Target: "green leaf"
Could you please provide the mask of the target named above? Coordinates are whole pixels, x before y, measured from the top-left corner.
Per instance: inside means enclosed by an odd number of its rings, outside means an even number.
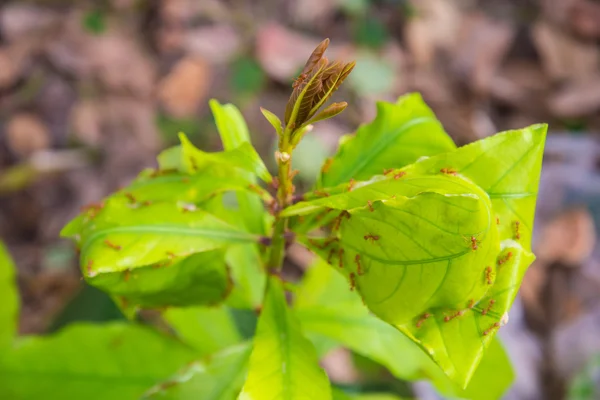
[[[202,355],[207,355],[215,353],[228,347],[240,343],[242,339],[238,331],[234,321],[229,311],[226,307],[199,307],[177,308],[170,308],[163,313],[163,317],[176,333],[179,338],[184,342],[192,346]]]
[[[263,309],[260,316],[251,356],[249,373],[239,400],[266,399],[287,399],[291,400],[304,399],[331,399],[331,390],[326,374],[320,368],[315,350],[311,343],[302,335],[298,321],[287,305],[282,282],[276,277],[270,277]]]
[[[525,250],[531,251],[531,240],[535,209],[547,128],[547,124],[537,124],[523,129],[503,132],[460,148],[455,151],[434,156],[415,164],[415,170],[420,172],[437,173],[442,169],[448,169],[471,180],[485,191],[491,199],[497,220],[500,239],[513,239],[519,242]],[[516,234],[515,222],[519,222],[519,238]]]
[[[234,287],[226,302],[230,306],[238,308],[246,308],[255,309],[259,307],[262,303],[266,279],[264,266],[257,246],[252,244],[245,244],[231,247],[227,250],[226,257],[226,262],[230,269]]]
[[[309,214],[321,210],[344,210],[335,224],[341,227],[333,238],[325,240],[304,240],[307,245],[333,265],[338,265],[360,293],[368,306],[376,315],[396,327],[417,343],[461,386],[466,386],[487,347],[497,331],[507,320],[507,313],[515,297],[524,273],[535,257],[528,251],[546,128],[540,125],[522,130],[500,134],[454,151],[433,157],[368,181],[324,190],[329,197],[299,203],[285,211],[285,215]],[[507,214],[517,216],[517,220],[506,219]],[[515,221],[519,221],[519,236],[516,232]]]
[[[131,198],[126,195],[115,195],[104,202],[104,206],[99,210],[95,209],[77,218],[63,229],[62,236],[71,236],[79,243],[81,255],[80,264],[84,275],[89,282],[117,296],[124,296],[129,303],[145,307],[174,306],[201,304],[212,304],[222,301],[231,289],[231,281],[224,261],[226,248],[233,244],[256,243],[258,237],[233,227],[210,214],[187,204],[157,203],[146,205],[131,202]]]
[[[310,120],[310,123],[313,124],[320,121],[332,118],[336,116],[345,110],[348,104],[345,102],[341,102],[337,103],[333,103],[327,107],[322,111],[315,116]]]
[[[419,157],[432,155],[455,149],[454,144],[432,112],[423,101],[419,94],[410,94],[399,98],[395,104],[382,102],[377,103],[377,116],[374,121],[359,128],[355,135],[349,138],[345,138],[338,151],[321,177],[319,187],[330,187],[346,182],[351,179],[360,180],[368,179],[388,168],[400,168],[416,161]]]
[[[136,180],[121,192],[128,193],[128,197],[138,203],[144,204],[165,201],[179,201],[197,204],[202,202],[215,195],[230,191],[240,192],[256,201],[262,208],[261,196],[266,200],[270,199],[270,195],[265,191],[257,186],[252,188],[252,192],[248,192],[250,187],[255,182],[251,175],[241,174],[227,174],[220,171],[213,170],[191,175],[176,172],[161,174],[150,170],[146,170],[140,174]]]
[[[339,389],[336,388],[332,390],[333,400],[402,400],[401,398],[395,395],[390,394],[386,393],[379,393],[357,394],[349,394]]]
[[[88,400],[113,398],[122,400],[137,399],[151,386],[175,373],[181,366],[193,360],[194,354],[187,347],[144,327],[130,324],[114,323],[105,325],[82,324],[72,325],[56,334],[45,337],[25,337],[18,340],[13,349],[0,355],[0,398],[11,399],[88,399]]]
[[[223,248],[229,245],[239,243],[252,243],[258,240],[256,236],[236,229],[206,212],[183,204],[159,203],[146,206],[134,203],[125,195],[109,198],[99,213],[86,214],[79,220],[81,224],[79,231],[74,233],[69,225],[60,233],[64,236],[75,236],[80,245],[81,259],[81,266],[86,276],[93,277],[98,274],[114,272],[161,263],[201,252]]]
[[[238,147],[245,144],[250,144],[250,137],[247,126],[242,115],[234,105],[230,104],[221,105],[214,99],[209,102],[225,150],[233,150]],[[266,234],[266,224],[267,214],[261,200],[254,195],[247,193],[237,193],[236,195],[244,224],[249,231],[258,234]],[[256,180],[255,176],[249,172],[241,175],[250,181],[251,184],[255,184]]]
[[[195,362],[170,379],[156,386],[146,393],[143,399],[160,399],[185,400],[189,399],[216,400],[232,400],[237,396],[243,383],[251,348],[250,344],[242,344],[222,351],[212,356],[204,362]]]
[[[195,147],[187,138],[184,134],[180,134],[181,148],[181,165],[183,165],[184,171],[190,173],[198,173],[208,166],[212,167],[215,163],[223,168],[236,168],[253,173],[267,183],[272,183],[272,178],[262,160],[256,151],[249,142],[245,142],[232,149],[221,152],[211,153],[205,152]]]
[[[390,370],[395,377],[410,381],[428,379],[434,384],[438,391],[447,397],[473,399],[499,399],[511,384],[514,376],[510,362],[498,340],[492,342],[466,390],[461,389],[451,382],[425,353],[414,343],[391,326],[369,314],[356,292],[349,290],[347,282],[342,275],[322,261],[318,261],[309,268],[296,294],[295,309],[304,330],[311,336],[330,338],[357,353],[376,361]]]
[[[11,345],[17,332],[19,305],[19,296],[17,290],[15,271],[15,266],[4,244],[0,240],[0,302],[2,305],[0,308],[0,351]]]
[[[265,278],[263,262],[260,256],[258,246],[253,244],[246,244],[228,249],[226,259],[231,271],[234,287],[227,303],[234,307],[254,309],[261,304],[265,285]],[[211,100],[210,104],[224,148],[230,150],[245,143],[250,143],[250,136],[245,122],[242,115],[234,105],[230,104],[221,105],[215,100]],[[244,227],[249,231],[256,234],[265,235],[272,217],[266,213],[263,203],[255,194],[245,193],[238,191],[236,197],[240,212],[236,214],[227,209],[228,216],[236,216],[231,220],[239,226]],[[257,182],[254,175],[245,172],[244,177],[251,180],[252,185]],[[270,201],[262,195],[264,201]]]
[[[495,338],[488,347],[467,388],[463,391],[458,391],[456,395],[466,399],[500,399],[513,382],[515,377],[514,372],[509,358],[499,339]]]
[[[112,272],[105,272],[86,277],[89,283],[118,297],[126,308],[133,306],[145,308],[155,308],[167,306],[176,307],[195,305],[213,305],[223,302],[232,289],[232,283],[224,260],[225,254],[223,250],[215,250],[195,254],[181,259],[173,263],[167,262],[160,264],[133,268],[129,270]]]
[[[281,121],[275,114],[270,111],[266,109],[261,107],[260,110],[263,115],[273,127],[276,131],[280,137],[283,133],[282,123]]]
[[[357,294],[349,289],[348,283],[343,276],[321,261],[310,267],[296,295],[294,307],[303,329],[308,333],[329,338],[346,347],[387,367],[396,377],[406,380],[416,380],[435,375],[440,369],[416,345],[390,325],[371,315]]]

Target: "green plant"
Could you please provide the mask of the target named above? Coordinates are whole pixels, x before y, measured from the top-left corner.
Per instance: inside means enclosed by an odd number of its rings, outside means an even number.
[[[395,377],[408,381],[428,379],[448,398],[498,399],[513,380],[511,365],[495,335],[504,323],[527,266],[534,260],[530,244],[546,128],[545,124],[502,133],[457,149],[418,94],[403,95],[396,103],[378,103],[377,119],[342,139],[337,153],[325,162],[314,190],[301,195],[293,190],[292,151],[315,122],[340,114],[347,104],[337,103],[318,111],[353,69],[353,64],[331,63],[323,56],[328,40],[316,49],[295,85],[282,123],[271,111],[261,110],[278,133],[277,176],[273,178],[250,143],[247,127],[238,110],[231,104],[210,103],[225,150],[214,154],[198,150],[181,134],[181,144],[158,155],[158,169],[144,171],[130,186],[88,207],[61,232],[77,241],[82,272],[87,282],[110,293],[126,315],[139,323],[98,325],[76,324],[49,338],[20,338],[0,361],[0,390],[19,398],[136,398],[143,394],[150,399],[326,399],[367,398],[333,389],[318,360],[332,348],[343,346],[388,368]],[[295,240],[320,257],[297,284],[283,280],[281,273],[286,247]],[[245,339],[236,325],[236,309],[256,310],[259,315],[254,337]],[[158,309],[161,317],[159,332],[140,323],[139,308]],[[257,183],[259,179],[276,190],[275,196]]]

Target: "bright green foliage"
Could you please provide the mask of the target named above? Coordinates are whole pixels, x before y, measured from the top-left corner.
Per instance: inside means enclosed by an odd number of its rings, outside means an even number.
[[[15,270],[14,264],[4,244],[0,242],[0,334],[0,353],[11,344],[16,333],[17,329],[19,306],[19,297],[16,289]]]
[[[379,103],[377,119],[342,139],[338,153],[324,163],[315,190],[295,198],[291,184],[291,154],[314,121],[334,116],[347,106],[343,102],[324,107],[324,103],[354,66],[324,59],[327,40],[317,47],[296,83],[287,108],[286,126],[268,110],[262,112],[278,133],[278,182],[273,179],[250,143],[249,131],[239,111],[231,104],[210,103],[225,151],[210,154],[194,147],[182,133],[181,144],[159,154],[157,171],[146,170],[128,187],[84,211],[62,231],[78,243],[81,253],[80,265],[86,280],[110,293],[132,317],[131,307],[156,308],[172,306],[161,314],[170,331],[196,361],[185,368],[182,361],[161,377],[155,376],[134,389],[152,399],[242,399],[394,399],[386,394],[352,395],[333,390],[317,358],[341,345],[386,367],[395,377],[409,381],[428,379],[446,398],[499,399],[513,380],[513,371],[495,333],[504,325],[526,269],[534,259],[530,245],[546,128],[544,124],[496,135],[457,149],[419,94],[404,95],[395,104]],[[289,304],[279,270],[286,244],[293,239],[303,244],[323,259],[306,274]],[[245,344],[228,307],[252,309],[260,313],[253,342]],[[259,180],[278,188],[275,198],[259,185]],[[110,335],[111,325],[93,335]],[[40,341],[54,345],[56,337]]]
[[[260,306],[264,289],[265,278],[263,264],[256,244],[245,244],[247,245],[233,247],[228,250],[226,257],[226,261],[231,270],[235,288],[227,302],[233,306],[244,308],[254,308]],[[232,104],[221,105],[215,100],[211,100],[210,105],[225,150],[231,150],[246,143],[250,143],[250,136],[245,122],[239,110]],[[271,221],[270,215],[265,211],[262,200],[254,194],[243,191],[236,191],[236,197],[240,214],[230,221],[237,226],[244,227],[249,231],[256,234],[266,234]],[[247,180],[251,185],[256,185],[256,174],[239,172],[232,177],[238,176]],[[219,215],[222,219],[233,213],[225,212]]]
[[[248,308],[255,309],[261,305],[265,286],[265,275],[263,262],[256,244],[245,244],[231,247],[227,251],[225,259],[232,277],[234,288],[227,299],[227,304],[233,307],[240,308]]]
[[[190,365],[169,380],[156,386],[146,393],[143,399],[163,399],[182,400],[191,399],[214,400],[234,400],[239,392],[244,380],[251,348],[248,344],[241,344],[227,349],[211,357],[204,362],[196,362]]]
[[[338,389],[333,389],[333,400],[403,400],[399,397],[394,395],[382,393],[374,393],[355,395],[348,394]]]
[[[335,236],[324,240],[307,239],[307,245],[345,273],[374,313],[396,327],[421,346],[443,369],[448,375],[464,386],[468,383],[484,351],[498,329],[507,322],[507,313],[513,301],[525,271],[535,257],[530,253],[530,237],[546,127],[540,124],[523,130],[504,133],[451,152],[441,154],[365,182],[357,182],[345,188],[322,189],[328,197],[296,204],[285,211],[285,215],[297,215],[326,210],[342,210],[334,224]]]
[[[270,277],[266,296],[258,324],[251,357],[249,374],[239,399],[248,400],[287,399],[291,400],[308,399],[320,399],[327,400],[331,399],[331,391],[327,377],[320,368],[314,347],[301,333],[300,326],[296,318],[288,308],[282,283],[277,277]]]
[[[147,328],[130,324],[113,323],[105,325],[79,324],[71,326],[54,335],[46,337],[25,337],[17,340],[13,349],[0,355],[0,399],[34,399],[61,400],[68,399],[108,399],[131,400],[138,399],[149,387],[175,373],[180,367],[194,358],[194,354],[186,347]]]
[[[225,150],[231,151],[240,146],[250,144],[250,136],[245,122],[242,115],[236,107],[231,104],[221,105],[215,100],[211,100],[210,105]],[[238,200],[240,211],[245,224],[250,231],[259,234],[264,234],[266,226],[265,220],[266,216],[262,202],[254,195],[242,192],[238,192],[236,196]],[[256,175],[266,177],[269,182],[271,178],[265,173],[266,167],[258,157],[255,162],[259,165]],[[251,184],[256,184],[256,176],[251,172],[238,175],[250,181]]]
[[[281,120],[273,113],[268,110],[261,107],[261,112],[268,121],[273,127],[276,131],[280,137],[283,133],[283,129]]]
[[[236,344],[242,340],[234,321],[228,309],[224,307],[190,307],[188,308],[171,308],[163,313],[163,317],[167,323],[171,326],[181,340],[185,343],[194,347],[200,355],[209,355]]]
[[[318,261],[311,267],[296,294],[295,308],[303,328],[310,337],[332,339],[336,343],[373,360],[388,368],[394,376],[409,381],[429,379],[445,397],[480,399],[486,398],[493,399],[499,398],[510,385],[513,379],[512,368],[506,354],[497,340],[492,342],[468,387],[464,391],[450,381],[427,355],[416,345],[390,325],[371,315],[356,293],[348,290],[348,284],[341,274],[329,267],[322,261]]]
[[[165,306],[178,306],[221,303],[236,284],[240,289],[235,300],[239,306],[256,306],[264,283],[258,265],[253,266],[256,274],[249,273],[247,262],[257,261],[257,236],[247,231],[264,232],[267,218],[258,193],[269,199],[269,195],[257,186],[251,191],[258,175],[267,180],[271,179],[262,162],[247,140],[248,136],[243,119],[230,108],[225,106],[215,113],[227,147],[238,145],[234,150],[221,153],[204,153],[194,147],[181,135],[182,145],[166,151],[159,158],[161,170],[144,172],[128,187],[110,197],[100,204],[91,206],[62,230],[63,236],[73,237],[80,246],[82,272],[91,284],[106,290],[123,301],[124,308],[135,306],[150,308]],[[246,217],[238,221],[239,228],[229,224],[207,209],[226,191],[236,191],[241,210]],[[225,261],[231,262],[232,277]],[[227,164],[228,159],[237,161]]]
[[[322,174],[318,187],[330,187],[347,182],[351,179],[360,180],[366,180],[388,168],[400,168],[416,161],[419,157],[428,156],[455,149],[455,145],[445,132],[433,113],[418,94],[411,94],[399,98],[395,104],[382,102],[377,103],[377,117],[371,123],[360,126],[355,135],[343,137],[338,151],[327,168],[327,172]]]

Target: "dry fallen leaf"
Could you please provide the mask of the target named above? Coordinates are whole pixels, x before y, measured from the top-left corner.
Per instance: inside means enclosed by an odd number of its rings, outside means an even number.
[[[569,14],[570,23],[573,31],[580,36],[590,39],[600,39],[600,5],[597,1],[583,0],[578,0],[573,5]]]
[[[544,20],[540,20],[533,25],[532,36],[535,45],[541,56],[543,68],[550,77],[555,80],[577,80],[582,81],[591,75],[595,74],[600,68],[600,50],[596,44],[592,42],[587,43],[569,35],[565,31],[554,25]]]
[[[545,263],[558,262],[571,266],[577,266],[590,256],[596,241],[594,222],[593,218],[587,209],[580,208],[571,210],[565,212],[544,228],[539,241],[535,249],[536,257]]]
[[[167,112],[173,117],[180,118],[192,115],[196,112],[201,102],[206,98],[210,84],[212,71],[207,62],[200,58],[196,57],[187,57],[178,62],[171,71],[159,84],[158,93],[158,97]]]
[[[600,74],[584,80],[574,82],[567,85],[562,88],[548,99],[548,104],[551,111],[556,115],[560,117],[578,117],[597,114],[600,109]]]
[[[434,60],[436,52],[440,50],[450,53],[456,49],[458,36],[463,17],[459,8],[455,2],[451,2],[444,0],[412,0],[411,4],[414,9],[416,16],[410,19],[407,23],[405,29],[405,35],[408,48],[418,66],[424,66],[431,65]]]
[[[236,30],[230,26],[226,25],[212,25],[214,26],[203,27],[186,31],[183,40],[183,46],[191,55],[195,55],[214,64],[226,63],[232,60],[238,53],[241,47],[241,40],[240,36]]]
[[[288,83],[300,70],[304,65],[306,61],[306,55],[311,53],[321,40],[310,38],[287,29],[279,24],[272,23],[265,26],[258,31],[256,39],[256,48],[258,60],[264,70],[273,78],[285,83]],[[336,59],[334,50],[333,52],[331,47],[328,51],[332,59]]]
[[[467,16],[464,20],[459,38],[461,44],[453,54],[454,60],[453,67],[460,77],[467,82],[475,92],[488,94],[491,82],[514,40],[516,29],[508,23],[498,20],[494,20],[482,13],[475,13]]]
[[[28,113],[18,113],[11,117],[7,124],[6,133],[9,148],[16,154],[21,157],[27,157],[38,151],[48,148],[50,144],[49,132],[47,127],[36,115]]]

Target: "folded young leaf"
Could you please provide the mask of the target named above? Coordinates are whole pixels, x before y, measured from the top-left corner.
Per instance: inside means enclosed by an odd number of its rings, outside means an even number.
[[[164,263],[141,267],[137,267],[123,271],[107,272],[85,277],[88,283],[101,289],[120,299],[123,306],[130,307],[152,308],[167,307],[180,307],[194,305],[213,305],[223,302],[231,291],[233,286],[225,260],[225,251],[220,249],[194,254],[188,257],[174,259]]]
[[[419,157],[433,155],[452,150],[456,148],[450,137],[444,132],[443,128],[433,113],[423,101],[419,94],[415,93],[400,97],[396,103],[377,102],[377,116],[371,123],[361,126],[354,135],[343,139],[337,153],[324,167],[317,187],[322,188],[331,187],[352,180],[366,180],[388,168],[400,168],[416,161]]]
[[[61,235],[75,238],[80,245],[81,259],[81,267],[86,277],[93,277],[101,273],[117,272],[167,262],[196,253],[223,248],[229,245],[239,243],[257,243],[257,236],[239,230],[218,219],[209,213],[186,204],[159,203],[146,205],[132,202],[126,193],[120,196],[114,196],[107,200],[101,210],[85,214],[73,225],[66,225]]]
[[[4,352],[0,355],[0,399],[44,399],[53,400],[76,399],[98,400],[110,399],[137,400],[148,388],[172,375],[185,364],[193,360],[196,356],[189,348],[152,330],[133,324],[112,323],[105,325],[81,324],[72,325],[54,335],[43,337],[26,337],[19,339],[11,350]]]
[[[19,297],[17,289],[14,264],[4,244],[0,241],[0,334],[0,353],[6,348],[11,345],[16,334],[17,330],[19,307]]]
[[[401,400],[403,399],[393,394],[383,393],[379,393],[357,394],[349,394],[339,389],[333,389],[332,394],[333,392],[333,400]]]
[[[249,344],[245,343],[224,350],[212,356],[204,362],[195,362],[188,366],[173,377],[149,390],[142,399],[185,400],[230,400],[235,399],[241,388],[246,371],[251,348]]]
[[[331,389],[326,374],[319,366],[315,350],[311,343],[302,334],[298,321],[287,305],[284,290],[281,280],[276,277],[270,277],[263,308],[259,319],[251,357],[249,373],[239,398],[241,400],[285,399],[289,400],[312,399],[331,400]]]
[[[379,317],[395,326],[417,343],[459,384],[466,386],[493,336],[507,320],[508,312],[526,269],[535,258],[529,251],[532,224],[546,128],[541,125],[518,131],[503,133],[452,152],[432,157],[399,170],[393,170],[368,182],[353,182],[347,185],[320,191],[330,196],[297,204],[284,212],[288,215],[308,214],[333,209],[341,210],[333,225],[337,236],[324,240],[305,240],[306,244],[333,265],[341,267],[351,283],[359,291],[368,307]],[[458,189],[459,183],[452,179],[462,179],[464,189]]]
[[[270,111],[266,109],[261,107],[260,109],[262,114],[273,127],[280,137],[283,133],[283,129],[281,120],[273,113]]]
[[[244,142],[232,149],[221,152],[205,152],[195,147],[183,133],[179,133],[179,137],[182,145],[165,150],[158,156],[159,166],[161,170],[176,170],[188,174],[193,174],[217,168],[226,171],[231,171],[236,169],[251,172],[267,183],[271,182],[272,178],[262,160],[256,151],[249,142]]]
[[[206,356],[217,352],[241,342],[242,338],[237,328],[229,309],[226,307],[223,306],[219,307],[201,307],[169,308],[162,315],[164,319],[175,332],[180,340],[185,343],[194,347],[197,351],[199,355]]]
[[[225,151],[231,151],[246,143],[250,144],[250,137],[247,126],[242,115],[236,107],[231,104],[221,105],[215,100],[211,100],[210,105]],[[267,215],[263,203],[255,194],[239,192],[236,195],[241,213],[243,223],[250,232],[258,234],[265,234],[267,225],[266,221]],[[263,191],[256,185],[256,176],[250,172],[239,174],[249,181],[254,186],[254,190]]]
[[[393,375],[401,379],[410,381],[428,379],[446,398],[491,399],[499,399],[510,385],[514,377],[510,362],[498,340],[493,340],[466,391],[453,384],[434,362],[414,343],[391,326],[370,314],[355,291],[348,290],[348,284],[342,275],[322,261],[317,261],[308,271],[296,293],[295,309],[304,330],[312,337],[333,339],[340,345],[344,346],[387,367]]]
[[[464,386],[470,378],[481,357],[483,346],[494,336],[482,334],[471,321],[470,330],[464,327],[463,339],[445,338],[449,329],[453,330],[460,321],[468,318],[486,307],[481,301],[493,282],[486,279],[486,267],[494,265],[499,249],[496,226],[492,224],[489,200],[477,196],[475,190],[472,195],[458,194],[453,195],[425,192],[410,198],[398,197],[394,200],[375,203],[368,207],[348,210],[349,219],[345,217],[341,220],[338,241],[322,242],[312,240],[306,244],[342,271],[348,278],[352,290],[357,289],[367,306],[379,317],[402,331],[421,346],[444,370],[447,374]],[[428,334],[430,330],[437,332],[438,327],[442,333]]]
[[[466,177],[483,189],[489,196],[492,202],[501,239],[513,239],[520,243],[526,251],[531,251],[531,240],[536,202],[547,128],[547,124],[538,124],[522,129],[503,132],[460,148],[454,151],[430,157],[415,164],[414,168],[415,172],[438,173],[443,170],[449,173]]]

